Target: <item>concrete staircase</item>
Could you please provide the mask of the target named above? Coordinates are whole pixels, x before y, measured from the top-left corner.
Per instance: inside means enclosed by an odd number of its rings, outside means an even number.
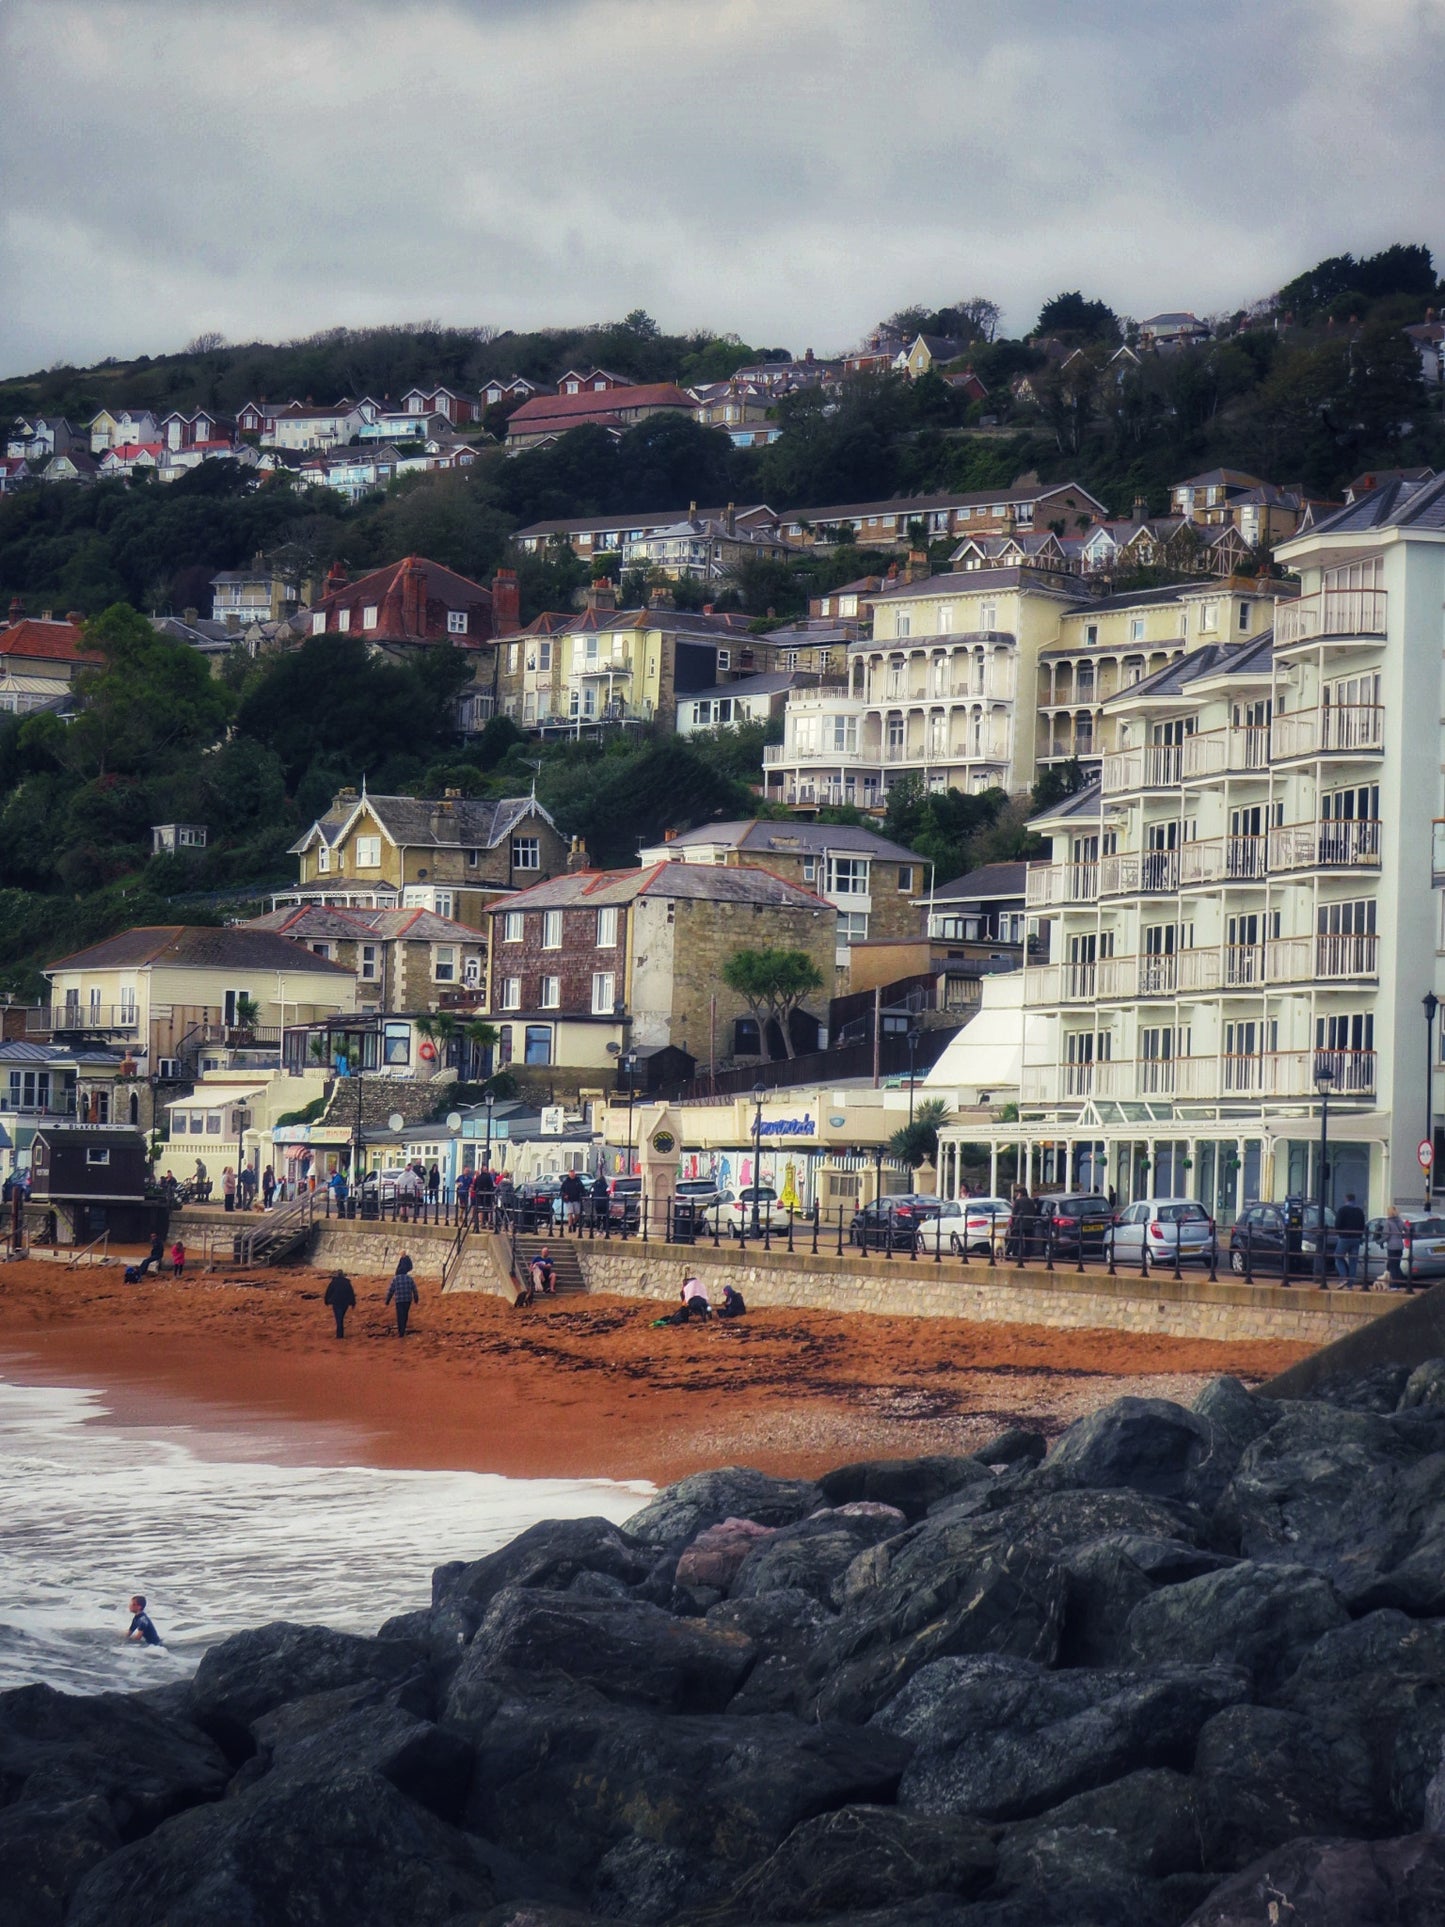
[[[554,1269],[557,1295],[584,1294],[587,1288],[574,1241],[561,1237],[545,1237],[533,1235],[518,1235],[516,1242],[516,1263],[520,1281],[527,1277],[532,1259],[543,1246],[547,1246]]]

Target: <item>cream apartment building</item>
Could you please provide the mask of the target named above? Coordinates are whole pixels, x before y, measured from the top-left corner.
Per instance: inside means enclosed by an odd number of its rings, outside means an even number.
[[[1051,923],[1050,965],[1026,973],[1025,1001],[1036,1014],[1022,1068],[1020,1122],[997,1135],[1020,1149],[1034,1183],[1112,1187],[1121,1201],[1145,1195],[1196,1195],[1227,1222],[1250,1200],[1317,1191],[1321,1092],[1330,1097],[1328,1199],[1354,1191],[1372,1212],[1425,1194],[1416,1145],[1433,1136],[1441,1064],[1438,1032],[1431,1064],[1422,998],[1445,990],[1442,874],[1429,857],[1432,819],[1442,817],[1442,648],[1445,644],[1445,478],[1388,483],[1283,546],[1279,557],[1300,576],[1301,594],[1276,602],[1273,633],[1202,647],[1103,704],[1117,744],[1102,757],[1099,782],[1037,823],[1053,852],[1028,875],[1028,911]]]
[[[849,646],[847,691],[827,688],[790,695],[783,744],[764,750],[767,799],[803,809],[841,803],[881,808],[891,781],[915,774],[931,789],[979,792],[992,788],[1023,789],[1035,779],[1038,657],[1058,639],[1061,618],[1083,600],[1077,585],[1028,569],[999,569],[940,575],[881,589],[874,598],[873,637]]]

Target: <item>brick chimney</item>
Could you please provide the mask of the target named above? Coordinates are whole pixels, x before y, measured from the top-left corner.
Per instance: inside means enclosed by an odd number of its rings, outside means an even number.
[[[79,626],[83,624],[85,620],[83,612],[72,610],[67,612],[65,620],[73,626]]]
[[[574,874],[587,869],[589,860],[585,842],[581,837],[573,836],[570,842],[566,863],[567,873]]]
[[[926,580],[931,572],[927,551],[914,548],[909,551],[903,576],[904,582],[911,583]]]
[[[401,616],[403,632],[409,637],[420,639],[426,636],[426,585],[424,572],[415,557],[408,557],[403,564],[400,577],[401,597]]]
[[[439,839],[453,840],[455,836],[455,791],[448,791],[442,799],[431,802],[429,816],[431,833]]]
[[[1132,519],[1137,522],[1142,522],[1148,520],[1148,506],[1146,498],[1142,495],[1136,494],[1133,500]]]
[[[669,611],[675,609],[675,599],[672,591],[664,586],[659,586],[652,589],[649,596],[649,606],[652,610]]]
[[[520,628],[520,588],[515,570],[508,568],[498,568],[492,582],[492,633],[494,637],[515,634]]]
[[[615,611],[617,607],[617,597],[615,585],[605,576],[593,580],[590,586],[585,592],[584,603],[587,610],[595,612],[606,612]]]
[[[732,537],[736,532],[736,511],[734,503],[730,502],[726,506],[724,524],[727,535]]]
[[[14,626],[24,621],[25,617],[25,608],[22,599],[17,595],[12,597],[8,612],[8,626]]]
[[[344,565],[335,559],[328,570],[325,580],[323,593],[328,596],[345,588],[348,584],[348,575]]]

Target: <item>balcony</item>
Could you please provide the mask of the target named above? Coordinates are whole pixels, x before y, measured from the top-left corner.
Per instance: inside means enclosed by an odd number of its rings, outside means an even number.
[[[1117,854],[1103,858],[1100,865],[1100,895],[1172,893],[1178,891],[1180,878],[1180,851],[1173,849]]]
[[[1349,981],[1375,978],[1378,974],[1378,937],[1373,934],[1320,935],[1273,939],[1266,948],[1267,981],[1272,984],[1318,981]]]
[[[1184,845],[1180,852],[1180,880],[1183,887],[1226,881],[1248,882],[1264,880],[1267,874],[1267,853],[1266,838],[1257,836],[1232,836],[1223,838],[1197,840]]]
[[[1177,787],[1182,776],[1184,744],[1151,744],[1108,754],[1102,759],[1102,793],[1109,795],[1148,789]]]
[[[1276,603],[1274,637],[1277,648],[1317,638],[1330,637],[1383,637],[1387,630],[1387,592],[1380,590],[1326,590],[1315,595]]]
[[[1268,867],[1271,873],[1317,869],[1378,868],[1381,860],[1381,824],[1371,819],[1324,819],[1275,827],[1268,834]]]
[[[139,1030],[139,1011],[135,1004],[67,1003],[29,1008],[26,1012],[26,1031],[35,1035],[88,1034],[95,1035],[137,1035]]]
[[[1227,945],[1222,952],[1222,988],[1227,991],[1253,990],[1262,986],[1266,979],[1266,953],[1264,944],[1248,945]]]
[[[882,751],[878,745],[846,748],[828,747],[823,748],[780,745],[771,745],[764,748],[764,767],[829,764],[836,766],[855,765],[878,766],[882,760]]]
[[[1070,862],[1061,864],[1035,863],[1029,865],[1026,881],[1026,905],[1030,908],[1045,908],[1057,905],[1093,902],[1099,894],[1099,865],[1094,862]]]
[[[1433,888],[1445,888],[1445,819],[1434,819],[1432,823],[1432,847],[1431,880]]]
[[[1318,1096],[1315,1075],[1317,1068],[1328,1067],[1332,1074],[1330,1097],[1372,1095],[1376,1087],[1376,1053],[1372,1051],[1304,1050],[1225,1056],[1221,1057],[1221,1095],[1243,1095],[1259,1097],[1314,1099]]]
[[[1383,750],[1384,708],[1377,704],[1337,704],[1275,716],[1270,728],[1270,755],[1276,761],[1327,754],[1377,753]]]
[[[1214,948],[1189,948],[1178,953],[1176,961],[1178,990],[1187,994],[1214,991],[1219,988],[1222,976],[1221,953]]]

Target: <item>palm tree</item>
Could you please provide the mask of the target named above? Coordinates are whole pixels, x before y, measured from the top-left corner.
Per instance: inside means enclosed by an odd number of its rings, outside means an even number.
[[[259,1018],[260,1006],[257,1000],[249,995],[243,993],[236,996],[234,1004],[234,1027],[244,1033],[253,1032]]]
[[[495,1026],[485,1020],[475,1019],[467,1023],[463,1031],[463,1036],[469,1050],[469,1061],[467,1067],[469,1075],[480,1068],[478,1060],[495,1048],[499,1042],[499,1033]]]
[[[451,1012],[441,1011],[435,1016],[435,1036],[439,1046],[439,1065],[453,1065],[455,1058],[455,1049],[460,1029],[458,1019]]]
[[[332,1060],[327,1036],[323,1033],[318,1032],[312,1034],[309,1045],[309,1056],[319,1064],[327,1064]]]
[[[425,1013],[414,1019],[414,1027],[424,1044],[435,1045],[440,1034],[439,1020],[435,1014]]]

